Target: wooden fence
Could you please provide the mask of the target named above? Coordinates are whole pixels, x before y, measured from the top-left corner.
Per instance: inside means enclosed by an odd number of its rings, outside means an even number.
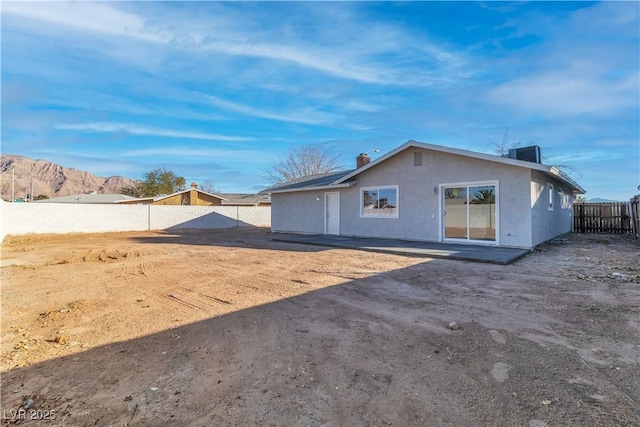
[[[631,219],[633,232],[636,238],[636,239],[640,239],[640,194],[632,198],[630,202],[631,210]]]
[[[573,231],[583,233],[601,233],[624,234],[635,232],[631,214],[631,209],[632,203],[626,202],[606,202],[602,203],[582,202],[576,202],[573,206]]]

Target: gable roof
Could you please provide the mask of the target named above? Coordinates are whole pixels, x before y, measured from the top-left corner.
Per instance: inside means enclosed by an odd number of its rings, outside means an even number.
[[[125,200],[116,201],[116,203],[147,202],[151,203],[159,201],[185,193],[193,190],[198,192],[221,200],[221,205],[242,206],[255,206],[261,204],[270,204],[271,202],[270,196],[266,194],[250,194],[228,193],[214,194],[195,188],[188,188],[177,192],[166,195],[160,195],[153,197],[147,197],[135,198],[129,197]]]
[[[556,167],[542,164],[481,153],[471,151],[410,140],[404,144],[389,152],[360,168],[350,171],[344,171],[342,176],[318,189],[333,188],[346,186],[350,186],[354,184],[351,180],[361,173],[375,166],[389,158],[411,147],[451,154],[493,162],[540,171],[549,175],[562,182],[567,186],[575,193],[584,194],[586,191],[571,178]],[[291,191],[302,191],[316,189],[316,188],[304,184],[309,181],[304,181],[295,187],[290,187],[284,186],[266,190],[275,193]]]
[[[185,193],[187,193],[193,190],[206,195],[216,198],[220,199],[222,201],[227,201],[227,199],[223,197],[210,193],[204,191],[196,188],[188,188],[171,194],[165,195],[160,195],[153,197],[132,198],[124,200],[116,201],[116,203],[128,202],[137,201],[149,201],[156,202]]]

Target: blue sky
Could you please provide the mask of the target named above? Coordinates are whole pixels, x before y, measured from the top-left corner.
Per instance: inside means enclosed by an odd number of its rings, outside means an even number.
[[[379,148],[383,154],[411,139],[491,154],[506,130],[512,142],[541,145],[546,164],[570,164],[582,172],[574,177],[588,192],[586,196],[629,200],[640,183],[640,31],[638,2],[409,2],[277,2],[273,3],[169,2],[30,3],[2,1],[2,152],[40,158],[105,176],[116,175],[138,178],[152,168],[167,167],[191,181],[211,180],[222,192],[255,192],[268,186],[263,171],[297,145],[322,144],[342,158],[345,168],[353,168],[358,153]]]

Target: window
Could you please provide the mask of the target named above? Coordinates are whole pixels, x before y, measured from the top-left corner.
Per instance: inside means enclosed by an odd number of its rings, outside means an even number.
[[[554,209],[554,188],[553,184],[548,183],[550,184],[547,184],[548,200],[548,211],[553,211]]]
[[[398,218],[398,186],[387,186],[385,187],[369,187],[361,189],[361,217],[388,218]]]

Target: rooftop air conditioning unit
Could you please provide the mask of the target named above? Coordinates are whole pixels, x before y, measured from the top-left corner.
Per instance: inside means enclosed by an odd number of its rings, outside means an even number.
[[[508,157],[514,159],[532,162],[535,163],[541,163],[541,151],[539,146],[535,145],[533,146],[511,149],[509,149]]]

